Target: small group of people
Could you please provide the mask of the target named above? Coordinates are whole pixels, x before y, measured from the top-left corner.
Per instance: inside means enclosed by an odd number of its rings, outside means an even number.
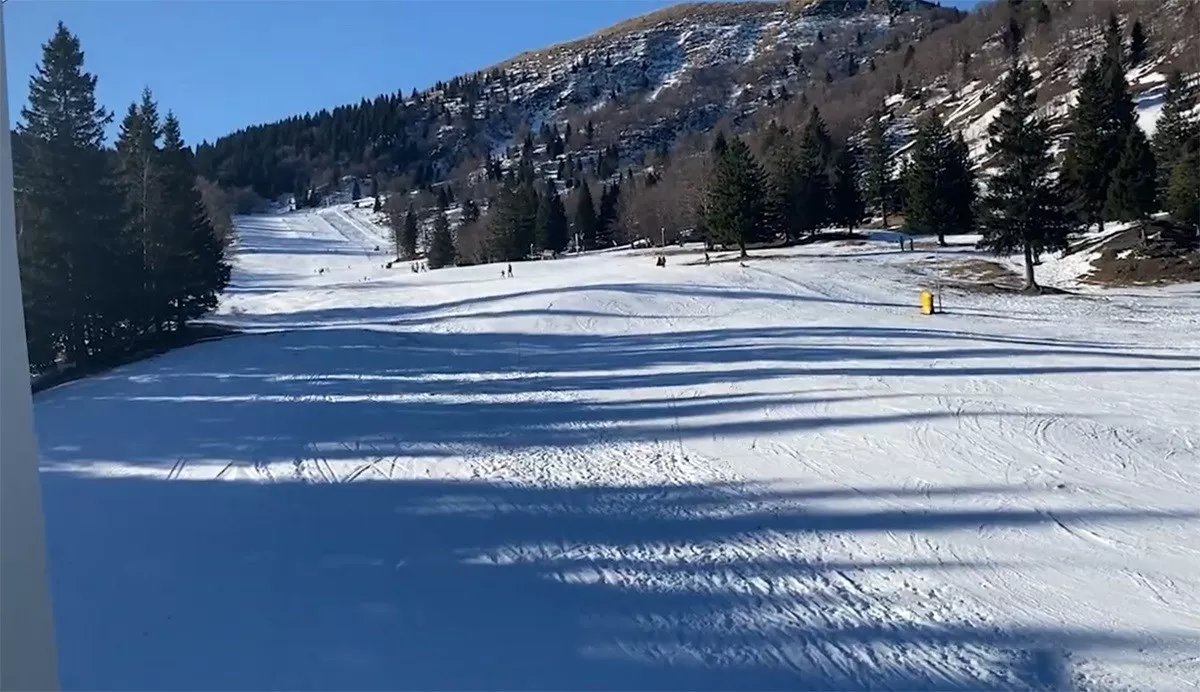
[[[411,269],[412,273],[418,273],[427,271],[426,263],[416,262],[411,263]]]
[[[501,274],[502,279],[506,277],[509,278],[513,278],[513,269],[511,264],[507,264],[507,271],[502,269]]]
[[[664,254],[656,255],[656,267],[666,267],[666,257]]]

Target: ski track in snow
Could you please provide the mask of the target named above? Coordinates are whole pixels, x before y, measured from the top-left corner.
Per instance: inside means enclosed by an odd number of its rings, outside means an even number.
[[[241,219],[234,281],[216,318],[248,333],[194,346],[38,394],[36,402],[63,683],[69,689],[385,688],[390,689],[1192,689],[1200,677],[1200,403],[1200,294],[1190,290],[1041,297],[948,294],[945,316],[919,316],[912,262],[935,253],[897,253],[891,245],[809,247],[750,262],[694,266],[678,254],[661,270],[641,251],[515,264],[516,278],[498,279],[493,266],[420,273],[382,268],[385,233],[336,209]]]

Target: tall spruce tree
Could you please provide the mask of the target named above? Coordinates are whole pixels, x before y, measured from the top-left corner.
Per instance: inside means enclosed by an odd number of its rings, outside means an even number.
[[[403,226],[399,235],[399,250],[406,259],[415,259],[417,256],[417,250],[419,231],[415,211],[411,202],[408,206],[403,222]]]
[[[764,210],[771,225],[778,224],[789,239],[793,241],[814,233],[830,220],[831,211],[829,170],[833,144],[818,109],[813,107],[797,142],[785,133],[779,136],[770,157],[771,173],[768,188],[772,193],[771,204]]]
[[[834,143],[818,107],[813,106],[811,110],[802,133],[802,142],[803,146],[811,148],[816,156],[815,165],[827,171],[830,166],[834,149]]]
[[[808,233],[814,233],[829,221],[831,204],[830,199],[829,172],[833,149],[833,143],[818,108],[814,106],[802,132],[798,153],[801,189],[799,194],[801,206],[804,210],[803,230]]]
[[[80,365],[108,349],[124,310],[120,295],[112,290],[111,267],[120,265],[124,227],[121,194],[111,182],[108,154],[104,148],[104,131],[112,116],[95,102],[96,77],[84,71],[84,55],[78,39],[60,22],[52,38],[43,45],[42,59],[29,83],[28,105],[23,108],[17,130],[22,150],[14,176],[21,224],[20,265],[32,368],[40,370],[50,367],[61,353],[71,364]]]
[[[768,152],[768,174],[770,178],[770,187],[775,198],[771,203],[779,216],[781,230],[790,241],[794,241],[818,227],[821,210],[808,207],[806,195],[808,188],[798,144],[791,135],[781,133],[773,141]],[[714,151],[714,176],[723,154]]]
[[[891,191],[891,178],[890,173],[892,152],[887,140],[881,112],[877,112],[869,118],[866,141],[866,168],[864,178],[864,198],[881,214],[884,227],[887,227],[888,213],[892,196]]]
[[[981,247],[1001,255],[1023,252],[1026,288],[1033,291],[1037,286],[1034,273],[1035,260],[1045,250],[1066,249],[1069,226],[1064,211],[1064,201],[1050,176],[1053,159],[1049,152],[1047,123],[1035,116],[1035,99],[1030,72],[1024,64],[1013,64],[1003,83],[1004,101],[1001,112],[988,126],[989,149],[996,172],[989,180],[983,203]]]
[[[1195,106],[1196,100],[1195,90],[1186,83],[1178,70],[1174,70],[1168,75],[1163,107],[1157,123],[1152,145],[1155,157],[1158,164],[1157,188],[1161,197],[1165,200],[1169,182],[1175,163],[1184,150],[1186,143],[1200,132],[1200,126],[1186,118],[1186,114]]]
[[[123,240],[122,266],[114,268],[115,289],[123,294],[132,337],[141,332],[156,331],[164,323],[158,319],[164,312],[159,284],[168,278],[165,251],[165,235],[169,229],[163,204],[160,150],[161,125],[152,95],[146,88],[140,104],[131,104],[122,122],[116,144],[116,184],[124,199],[125,234]]]
[[[169,111],[162,126],[161,169],[163,204],[167,211],[168,230],[164,233],[163,252],[167,275],[160,283],[160,299],[165,305],[165,315],[173,329],[182,329],[188,320],[201,316],[216,307],[219,295],[225,289],[230,277],[230,267],[224,256],[224,249],[209,220],[200,194],[194,185],[197,175],[191,150],[185,145],[177,118]]]
[[[1105,220],[1109,185],[1130,128],[1134,126],[1134,109],[1124,74],[1124,50],[1115,17],[1111,17],[1105,35],[1105,47],[1100,60],[1090,59],[1080,79],[1077,101],[1072,113],[1071,133],[1063,165],[1063,184],[1070,197],[1070,206],[1077,218],[1085,225],[1097,224],[1102,228]]]
[[[926,115],[920,126],[913,141],[906,171],[905,185],[907,193],[904,211],[906,232],[917,234],[930,234],[938,231],[938,222],[940,199],[938,184],[940,171],[941,155],[938,149],[937,131],[933,115]]]
[[[613,245],[617,234],[618,210],[620,191],[619,183],[603,186],[597,217],[597,244],[601,247],[609,247]]]
[[[530,181],[515,181],[502,187],[498,192],[490,218],[490,247],[496,259],[510,261],[519,260],[525,257],[536,243],[537,225],[537,213],[539,202],[536,190]]]
[[[1134,125],[1134,108],[1125,77],[1125,59],[1123,42],[1116,17],[1110,14],[1105,32],[1105,44],[1099,60],[1089,60],[1080,82],[1063,169],[1063,182],[1071,198],[1071,207],[1078,219],[1085,225],[1096,223],[1101,229],[1106,219],[1108,190],[1128,133]]]
[[[1062,172],[1063,184],[1069,195],[1069,206],[1074,215],[1086,226],[1096,222],[1102,224],[1101,205],[1106,201],[1108,181],[1106,162],[1109,156],[1104,129],[1106,104],[1101,82],[1102,73],[1099,62],[1090,57],[1078,83],[1077,99],[1071,115],[1071,133],[1066,149]]]
[[[1130,130],[1118,162],[1113,172],[1107,200],[1107,218],[1122,221],[1147,221],[1156,209],[1156,163],[1149,144],[1140,127],[1134,126]]]
[[[715,136],[709,152],[718,155],[723,155],[727,149],[728,141],[723,131],[719,130]]]
[[[544,250],[550,250],[556,253],[562,252],[567,246],[569,239],[569,224],[562,201],[558,194],[553,181],[547,181],[546,190],[539,198],[538,214],[536,219],[538,246]]]
[[[976,229],[975,211],[978,192],[970,160],[969,149],[960,130],[954,135],[947,150],[943,166],[943,180],[941,184],[948,212],[948,224],[947,233],[969,233]],[[939,241],[944,244],[944,238],[939,237]]]
[[[439,208],[434,218],[433,227],[427,259],[428,269],[433,270],[454,265],[457,254],[451,229],[444,208]]]
[[[1106,21],[1104,32],[1104,48],[1103,59],[1106,63],[1123,68],[1125,61],[1124,46],[1117,16],[1110,11]]]
[[[1143,63],[1147,57],[1148,41],[1142,24],[1139,20],[1135,20],[1131,28],[1130,37],[1129,62],[1131,67],[1135,67]]]
[[[865,207],[859,188],[857,164],[854,152],[850,145],[847,143],[838,149],[834,156],[830,177],[830,221],[853,231],[864,215]]]
[[[595,207],[588,183],[583,180],[576,199],[576,207],[574,215],[574,229],[580,248],[584,250],[597,249],[597,220]]]
[[[1186,144],[1174,163],[1166,195],[1166,207],[1172,219],[1179,223],[1189,225],[1200,230],[1200,133]]]
[[[770,184],[766,173],[753,156],[748,146],[739,138],[731,138],[727,144],[724,154],[714,153],[715,164],[709,181],[705,204],[705,223],[712,238],[723,244],[736,244],[743,258],[747,255],[747,244],[768,236],[772,229]]]
[[[960,137],[952,137],[939,116],[935,112],[925,117],[918,130],[906,172],[905,227],[910,233],[936,235],[940,245],[946,245],[945,235],[970,231],[975,191],[965,144]]]

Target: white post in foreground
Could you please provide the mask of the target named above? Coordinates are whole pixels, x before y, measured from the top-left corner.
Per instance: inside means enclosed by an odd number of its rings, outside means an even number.
[[[0,124],[4,128],[0,136],[0,248],[3,262],[0,266],[0,405],[0,690],[57,690],[59,686],[46,561],[44,527],[38,471],[38,455],[32,420],[32,402],[17,254],[11,145],[3,19],[4,4],[0,4]]]

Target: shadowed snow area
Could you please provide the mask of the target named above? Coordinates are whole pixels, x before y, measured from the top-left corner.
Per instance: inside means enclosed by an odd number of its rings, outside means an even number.
[[[234,282],[216,319],[248,333],[190,347],[41,393],[36,403],[63,683],[69,689],[1123,689],[1188,690],[1200,676],[1200,298],[1195,289],[1047,296],[947,294],[944,315],[919,315],[915,264],[937,253],[900,253],[886,243],[766,252],[750,263],[693,264],[696,254],[672,254],[667,268],[656,268],[651,253],[618,251],[514,266],[514,278],[500,278],[499,264],[413,274],[405,262],[389,270],[382,231],[337,209],[240,219]]]

